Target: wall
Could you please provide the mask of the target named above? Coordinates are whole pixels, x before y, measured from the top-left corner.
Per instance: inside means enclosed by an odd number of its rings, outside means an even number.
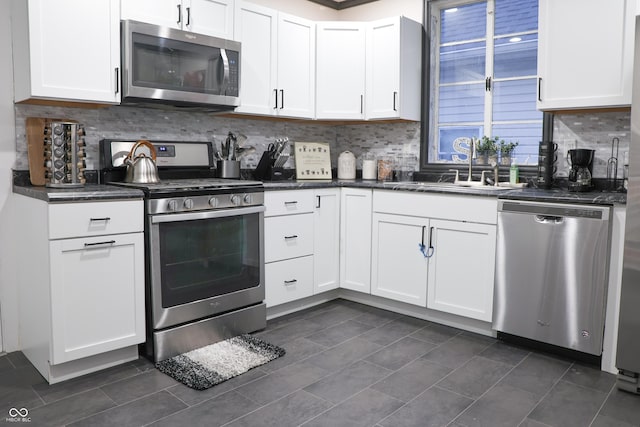
[[[17,313],[17,290],[15,286],[16,273],[14,268],[15,264],[12,260],[13,250],[11,229],[14,225],[11,216],[11,207],[8,199],[11,192],[11,171],[15,157],[15,136],[13,100],[13,80],[11,54],[10,16],[6,13],[0,13],[0,57],[5,60],[0,61],[0,320],[0,352],[3,348],[10,351],[18,348],[17,329],[16,325]]]
[[[628,152],[630,141],[630,112],[601,112],[595,113],[586,112],[575,114],[561,114],[554,117],[553,139],[558,145],[557,176],[567,178],[570,166],[566,159],[567,151],[576,148],[595,149],[593,168],[593,176],[598,179],[607,177],[608,162],[612,155],[612,138],[618,138],[618,171],[617,176],[621,179],[623,172],[623,153]]]

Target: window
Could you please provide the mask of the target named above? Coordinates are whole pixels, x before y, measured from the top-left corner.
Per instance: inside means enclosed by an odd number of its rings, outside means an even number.
[[[536,110],[537,82],[537,54],[538,0],[495,0],[477,1],[433,0],[426,3],[428,26],[430,33],[429,80],[429,118],[423,129],[428,129],[425,142],[429,163],[467,163],[470,137],[480,138],[484,136],[499,137],[507,142],[519,142],[514,154],[519,164],[537,164],[538,146],[542,136],[543,113]]]

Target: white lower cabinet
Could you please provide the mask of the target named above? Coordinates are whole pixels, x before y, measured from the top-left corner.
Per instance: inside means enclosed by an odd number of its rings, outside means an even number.
[[[288,302],[311,296],[313,295],[313,277],[314,257],[310,255],[302,257],[269,263],[265,264],[265,275],[267,283],[265,301],[267,307],[271,307]]]
[[[427,292],[427,276],[429,259],[424,256],[419,246],[424,239],[429,226],[429,219],[396,215],[374,213],[373,218],[372,243],[372,259],[371,294],[424,307],[426,306]]]
[[[374,192],[373,210],[371,294],[431,309],[488,322],[492,320],[492,311],[496,238],[496,199],[465,196],[414,194],[381,190]],[[424,244],[424,252],[419,248]]]
[[[55,383],[139,357],[136,345],[145,341],[143,205],[142,200],[105,201],[53,204],[23,196],[14,196],[23,231],[18,247],[18,270],[20,341],[23,353],[50,383]]]
[[[430,220],[430,235],[434,250],[433,255],[429,260],[427,295],[427,307],[433,309],[488,322],[492,320],[495,256],[496,242],[496,226],[492,225],[443,220]]]
[[[142,291],[144,283],[143,268],[143,233],[129,233],[117,235],[86,238],[51,240],[49,246],[51,269],[51,302],[52,364],[58,364],[139,343],[143,341],[138,318],[144,315],[141,305],[144,297]]]
[[[314,290],[315,294],[338,288],[340,284],[340,270],[339,266],[340,258],[340,188],[331,188],[327,189],[315,190],[314,226]]]
[[[371,293],[371,245],[372,203],[372,189],[343,188],[341,194],[340,219],[340,287],[343,288],[366,293]]]

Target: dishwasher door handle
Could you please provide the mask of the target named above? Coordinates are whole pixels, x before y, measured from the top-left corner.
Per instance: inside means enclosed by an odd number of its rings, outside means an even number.
[[[546,224],[562,224],[564,221],[564,217],[559,216],[547,215],[535,215],[535,220],[537,223]]]

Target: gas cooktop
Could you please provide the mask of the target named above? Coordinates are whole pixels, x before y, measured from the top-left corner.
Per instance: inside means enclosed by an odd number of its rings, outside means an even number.
[[[217,189],[228,189],[253,188],[264,187],[261,181],[224,179],[220,178],[197,178],[195,179],[172,179],[162,180],[157,183],[138,183],[116,182],[109,182],[109,184],[137,188],[151,192],[160,191],[175,191]]]

